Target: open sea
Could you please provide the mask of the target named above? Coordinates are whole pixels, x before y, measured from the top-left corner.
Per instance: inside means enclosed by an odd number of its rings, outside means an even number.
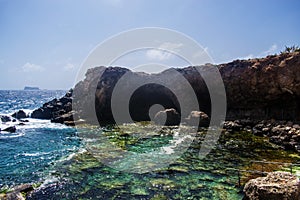
[[[41,181],[45,178],[52,165],[63,157],[71,154],[78,150],[79,142],[75,129],[63,125],[50,123],[50,120],[27,119],[30,121],[21,126],[19,122],[12,122],[2,123],[1,121],[0,128],[2,129],[8,126],[16,126],[17,130],[15,133],[10,133],[0,132],[0,152],[1,156],[0,163],[0,188],[4,186],[11,186],[23,183],[29,183]],[[37,91],[13,90],[2,90],[0,93],[0,115],[9,115],[21,109],[28,113],[41,106],[46,102],[54,98],[58,98],[64,95],[66,91],[60,91],[41,90]]]
[[[159,131],[150,131],[139,124],[125,124],[121,127],[110,127],[102,128],[95,126],[89,126],[76,128],[54,123],[47,120],[29,119],[29,121],[22,125],[17,122],[0,123],[0,129],[13,125],[17,128],[16,133],[0,132],[0,193],[8,190],[12,187],[26,183],[34,184],[36,191],[26,198],[29,199],[146,199],[156,200],[161,199],[243,199],[243,194],[241,185],[255,175],[247,173],[238,173],[238,170],[256,170],[262,166],[251,165],[251,160],[260,160],[290,162],[295,156],[270,144],[263,139],[248,133],[223,134],[214,148],[204,159],[198,157],[201,144],[201,139],[205,133],[199,132],[190,146],[182,155],[169,165],[150,172],[138,173],[130,173],[132,168],[144,167],[143,153],[152,153],[154,149],[165,149],[158,154],[165,158],[172,157],[172,149],[180,140],[173,139],[177,129],[164,128]],[[66,91],[55,91],[42,90],[38,91],[0,91],[0,115],[9,115],[21,109],[29,113],[51,99],[62,97]],[[99,157],[116,159],[112,145],[116,146],[120,149],[134,152],[129,159],[123,159],[120,165],[123,169],[120,171],[104,164]],[[152,124],[152,130],[159,128]],[[272,170],[280,168],[274,166]],[[106,140],[99,139],[105,136]]]

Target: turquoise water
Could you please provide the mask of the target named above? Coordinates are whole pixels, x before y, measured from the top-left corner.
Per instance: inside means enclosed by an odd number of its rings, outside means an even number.
[[[57,160],[64,156],[76,151],[79,145],[79,140],[74,129],[58,124],[52,124],[47,120],[41,120],[29,119],[29,122],[25,123],[25,125],[19,125],[19,123],[1,123],[1,126],[15,125],[17,129],[16,133],[0,133],[0,152],[1,156],[0,163],[0,186],[11,186],[23,183],[40,181],[44,179],[47,172],[55,162]],[[40,106],[51,99],[61,97],[66,91],[51,91],[43,90],[41,91],[0,91],[0,114],[7,114],[12,113],[20,109],[23,109],[28,112]]]
[[[250,133],[244,132],[232,134],[223,134],[214,148],[203,160],[198,157],[201,143],[206,133],[205,131],[198,132],[190,146],[185,149],[179,157],[174,157],[172,146],[179,144],[182,138],[176,138],[176,134],[181,131],[176,127],[161,127],[146,123],[136,124],[127,124],[117,127],[80,126],[76,129],[64,125],[51,123],[47,120],[40,120],[31,119],[24,125],[12,124],[17,126],[17,133],[0,133],[0,187],[2,191],[19,184],[28,183],[33,183],[37,189],[27,199],[161,199],[243,199],[243,194],[238,184],[237,169],[257,170],[260,166],[251,165],[251,160],[263,160],[288,162],[298,160],[300,155],[282,151],[279,147],[269,144],[264,138],[255,137]],[[0,91],[0,114],[12,113],[20,108],[29,111],[56,97],[62,96],[65,91]],[[241,184],[245,183],[253,174],[241,173]],[[139,169],[154,166],[154,170],[143,172]],[[164,160],[173,160],[169,165],[159,165]],[[122,151],[132,152],[126,157],[119,156]],[[151,162],[145,162],[147,155],[153,155]],[[272,170],[280,168],[277,166],[273,166]],[[8,125],[2,123],[1,126]],[[130,173],[134,171],[140,173]]]

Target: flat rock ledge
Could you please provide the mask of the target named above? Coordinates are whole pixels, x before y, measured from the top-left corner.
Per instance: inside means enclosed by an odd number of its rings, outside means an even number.
[[[290,173],[286,172],[271,172],[265,177],[261,177],[248,181],[245,186],[244,189],[245,196],[244,196],[243,200],[267,200],[265,199],[272,200],[293,200],[300,199],[300,183],[298,178],[294,175]]]

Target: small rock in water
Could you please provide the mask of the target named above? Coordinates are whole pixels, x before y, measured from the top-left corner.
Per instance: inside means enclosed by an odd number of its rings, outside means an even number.
[[[9,132],[12,133],[16,132],[16,127],[15,126],[11,126],[9,127],[8,127],[2,130],[3,131]]]
[[[2,115],[1,117],[1,121],[5,123],[5,122],[9,122],[12,121],[11,117],[10,116]]]
[[[26,118],[28,117],[26,113],[22,110],[20,110],[18,111],[13,114],[12,113],[12,117],[19,119]]]

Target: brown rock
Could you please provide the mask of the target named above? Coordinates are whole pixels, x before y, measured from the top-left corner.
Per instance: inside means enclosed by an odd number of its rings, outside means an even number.
[[[179,125],[180,121],[180,115],[175,109],[171,108],[172,109],[167,109],[163,111],[159,111],[154,117],[154,122],[157,124],[164,125],[168,126]]]
[[[210,122],[210,120],[209,116],[205,113],[201,111],[192,111],[189,115],[185,120],[188,125],[203,127],[208,127]]]
[[[242,200],[293,200],[300,199],[300,185],[299,180],[296,176],[291,174],[287,172],[271,172],[265,177],[261,177],[248,181],[245,186],[244,189],[245,196]]]

